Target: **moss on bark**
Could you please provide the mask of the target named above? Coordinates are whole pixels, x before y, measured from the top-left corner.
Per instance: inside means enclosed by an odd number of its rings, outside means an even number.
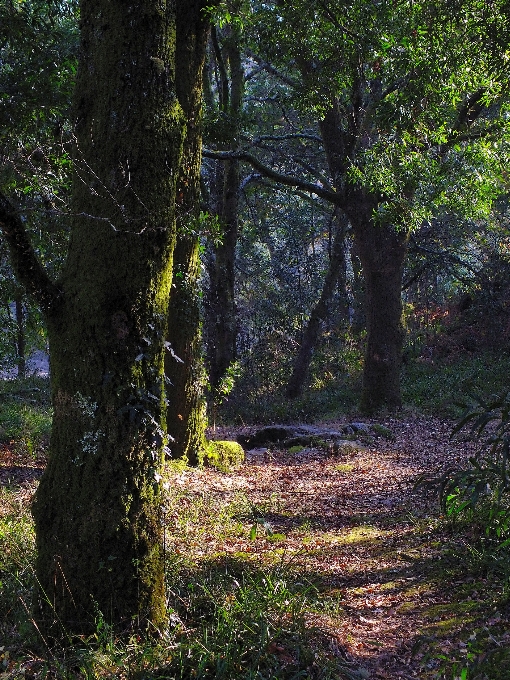
[[[200,202],[200,179],[202,132],[201,120],[203,67],[209,24],[203,10],[201,1],[180,0],[177,4],[177,19],[178,35],[176,57],[179,79],[177,85],[177,95],[187,120],[186,133],[177,189],[177,243],[174,255],[174,273],[170,301],[167,339],[173,351],[167,354],[165,365],[166,374],[169,380],[167,418],[167,430],[172,439],[171,448],[172,458],[185,458],[190,465],[198,465],[200,452],[203,447],[206,422],[206,407],[204,394],[205,370],[203,364],[199,281],[200,267],[199,248],[200,226],[199,216]]]
[[[165,429],[164,384],[164,346],[175,234],[174,218],[175,182],[183,139],[183,117],[174,89],[175,19],[165,4],[151,0],[104,3],[99,0],[81,0],[81,56],[76,88],[76,140],[72,230],[67,261],[60,283],[61,297],[48,313],[52,391],[54,415],[49,462],[37,492],[33,509],[38,547],[37,576],[40,585],[37,618],[45,634],[82,633],[92,630],[97,611],[118,630],[162,627],[165,623],[164,559],[161,536],[160,483]]]

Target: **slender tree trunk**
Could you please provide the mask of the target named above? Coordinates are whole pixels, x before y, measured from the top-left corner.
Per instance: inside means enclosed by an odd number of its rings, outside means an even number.
[[[214,387],[218,386],[228,367],[236,358],[237,328],[237,316],[235,302],[235,254],[239,229],[240,165],[239,160],[232,159],[225,162],[217,161],[215,176],[211,188],[211,212],[218,217],[221,228],[221,242],[212,245],[212,251],[208,259],[209,287],[207,318],[207,351],[210,383]],[[227,149],[235,149],[239,143],[240,115],[244,89],[244,71],[241,59],[237,33],[233,32],[227,37],[225,47],[221,51],[216,40],[215,53],[221,77],[221,92],[219,106],[228,124],[227,134],[228,138],[222,145]],[[227,62],[229,66],[230,79],[227,73]]]
[[[402,324],[402,304],[401,295],[403,270],[407,249],[408,233],[404,230],[397,231],[391,225],[377,224],[373,222],[374,199],[352,209],[351,217],[355,239],[364,274],[366,311],[367,337],[363,376],[363,389],[361,403],[362,410],[369,413],[385,408],[393,409],[401,406],[400,375],[404,330]]]
[[[81,0],[81,51],[75,98],[76,144],[72,228],[67,263],[57,288],[46,282],[38,296],[45,309],[49,333],[53,418],[49,461],[32,506],[36,529],[39,628],[47,635],[57,634],[61,625],[68,634],[93,631],[98,612],[118,630],[157,628],[166,623],[161,510],[161,471],[165,433],[164,380],[164,346],[175,232],[174,211],[176,170],[179,166],[183,127],[182,113],[174,92],[175,18],[165,4],[154,0],[128,0],[105,3],[101,0]],[[23,252],[12,237],[11,246],[23,279],[31,283]]]
[[[320,297],[312,311],[307,325],[304,331],[302,342],[294,363],[293,370],[286,389],[286,396],[291,399],[297,398],[301,394],[314,350],[318,340],[322,323],[327,316],[328,308],[336,286],[343,275],[345,282],[345,240],[347,224],[345,217],[337,213],[335,221],[336,226],[328,269]]]
[[[201,132],[202,76],[209,24],[204,14],[201,0],[190,3],[186,0],[180,0],[177,4],[177,34],[176,65],[179,76],[176,85],[178,98],[187,119],[186,134],[177,191],[177,243],[174,255],[174,274],[170,299],[168,333],[167,338],[174,353],[167,352],[165,363],[165,371],[170,384],[168,388],[167,431],[172,438],[171,449],[173,458],[186,458],[189,464],[198,465],[203,444],[206,421],[205,399],[203,394],[205,379],[202,352],[201,315],[199,281],[200,269],[199,246],[200,174],[202,136]]]
[[[208,340],[208,361],[211,386],[217,387],[229,366],[236,358],[237,328],[237,315],[235,301],[235,255],[239,229],[238,213],[239,201],[239,160],[221,162],[224,167],[218,168],[221,184],[219,191],[219,204],[215,212],[219,216],[222,229],[221,243],[213,245],[213,253],[209,260],[209,277]]]
[[[17,374],[18,378],[26,378],[26,346],[25,323],[25,318],[22,295],[20,293],[16,295],[15,302],[16,334],[16,352]]]

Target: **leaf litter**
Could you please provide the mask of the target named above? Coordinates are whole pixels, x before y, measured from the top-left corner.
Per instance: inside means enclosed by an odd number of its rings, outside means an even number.
[[[278,561],[287,566],[290,578],[307,579],[317,587],[317,603],[307,614],[308,624],[328,640],[332,650],[359,664],[365,677],[375,680],[421,678],[454,678],[445,669],[453,652],[462,658],[468,646],[465,640],[469,632],[490,624],[491,586],[485,578],[476,580],[465,573],[451,552],[456,539],[449,524],[440,514],[437,496],[415,485],[421,475],[439,474],[464,463],[474,452],[474,443],[449,439],[454,424],[431,417],[390,418],[382,424],[394,434],[392,441],[382,437],[370,437],[365,447],[340,447],[332,456],[331,449],[307,447],[293,453],[274,446],[248,453],[245,464],[229,475],[210,468],[170,472],[166,548],[197,560],[230,555],[268,566]],[[508,628],[509,613],[491,612],[498,631]],[[219,439],[236,438],[237,429],[217,428],[215,435]]]

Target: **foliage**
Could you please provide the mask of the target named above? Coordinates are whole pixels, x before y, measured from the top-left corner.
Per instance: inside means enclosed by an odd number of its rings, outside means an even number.
[[[33,457],[44,448],[49,440],[52,416],[48,395],[48,379],[34,378],[29,378],[24,380],[9,380],[0,381],[0,443],[12,445],[17,453],[27,453]]]
[[[466,393],[488,391],[498,392],[504,389],[508,372],[510,368],[510,360],[506,354],[486,349],[472,354],[458,351],[446,358],[432,358],[421,356],[414,360],[410,360],[404,365],[402,381],[404,403],[421,413],[436,414],[457,419],[462,415],[462,405],[458,403]]]
[[[68,226],[67,218],[71,171],[70,147],[72,136],[69,119],[78,49],[77,15],[78,7],[76,0],[61,2],[54,0],[15,0],[0,3],[0,190],[20,210],[38,256],[53,276],[57,275],[63,262]],[[0,246],[0,326],[8,331],[0,345],[0,366],[11,365],[17,354],[12,337],[17,330],[9,310],[10,303],[21,294],[21,288],[15,281],[4,242]],[[44,342],[43,323],[37,305],[23,298],[26,326],[24,330],[27,355]]]
[[[469,437],[478,440],[487,432],[487,439],[482,444],[481,451],[475,456],[470,458],[470,468],[456,472],[446,480],[441,492],[443,506],[457,514],[467,508],[474,510],[483,496],[492,495],[498,505],[510,489],[510,479],[508,471],[510,443],[510,393],[507,389],[502,395],[493,395],[486,399],[474,395],[472,403],[468,405],[453,432],[455,434],[465,427],[470,426]]]
[[[476,1],[459,2],[452,6],[443,3],[400,2],[393,5],[359,2],[338,7],[304,1],[287,5],[276,3],[257,3],[252,19],[256,26],[253,38],[258,48],[271,63],[296,82],[295,99],[300,109],[312,112],[320,120],[335,101],[348,126],[348,114],[357,110],[356,97],[363,99],[364,119],[354,121],[362,138],[350,153],[349,180],[382,197],[377,208],[379,218],[407,229],[417,228],[440,211],[475,216],[487,215],[491,202],[504,188],[504,159],[508,151],[507,91],[505,77],[507,54],[501,43],[489,38],[498,32],[508,36],[508,23],[504,3],[493,3],[489,12]]]
[[[510,483],[508,471],[508,461],[510,441],[510,393],[506,390],[501,394],[487,398],[473,397],[453,431],[454,435],[469,426],[467,438],[478,442],[479,451],[469,458],[469,467],[447,471],[440,480],[440,496],[441,506],[446,515],[455,521],[460,521],[471,528],[471,538],[467,540],[472,562],[477,564],[479,569],[501,572],[510,580],[508,561],[510,554]]]

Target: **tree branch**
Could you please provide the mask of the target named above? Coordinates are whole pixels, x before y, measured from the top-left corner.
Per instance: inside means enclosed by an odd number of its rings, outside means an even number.
[[[306,192],[312,193],[323,199],[341,207],[344,205],[341,196],[336,192],[332,190],[296,177],[287,175],[274,170],[264,164],[251,154],[244,151],[226,151],[226,152],[203,149],[203,157],[215,160],[220,160],[225,161],[235,159],[241,160],[247,162],[256,170],[266,177],[280,184],[288,186],[296,187]]]
[[[251,140],[251,144],[255,146],[265,141],[279,141],[296,139],[301,140],[307,140],[316,142],[322,145],[323,141],[320,136],[309,133],[288,133],[290,134],[274,135],[260,135],[255,137]]]
[[[59,288],[49,277],[36,255],[20,216],[14,207],[4,195],[0,192],[0,229],[9,248],[13,269],[18,280],[26,289],[28,293],[32,294],[45,312],[50,312],[55,306],[61,295]]]
[[[282,83],[286,84],[294,89],[299,89],[302,85],[300,82],[289,76],[283,73],[271,64],[265,61],[258,55],[251,50],[246,51],[247,56],[251,58],[263,70],[279,79]]]

